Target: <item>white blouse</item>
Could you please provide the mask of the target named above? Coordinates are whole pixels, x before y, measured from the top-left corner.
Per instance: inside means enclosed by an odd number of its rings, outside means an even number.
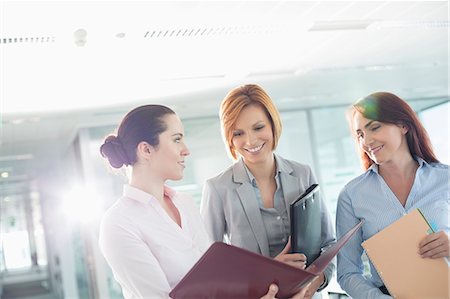
[[[198,210],[192,198],[179,194],[165,185],[164,192],[173,202],[178,209],[181,217],[181,228],[168,216],[159,203],[152,195],[131,186],[125,185],[122,197],[107,211],[103,217],[100,229],[100,248],[112,270],[115,278],[121,286],[125,298],[168,298],[168,293],[183,277],[208,248],[211,243],[205,229]]]

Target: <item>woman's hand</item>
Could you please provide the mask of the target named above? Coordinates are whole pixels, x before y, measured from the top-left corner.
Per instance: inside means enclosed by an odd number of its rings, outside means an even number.
[[[308,299],[312,298],[319,288],[323,283],[325,279],[324,274],[322,273],[312,281],[306,286],[300,290],[300,292],[296,294],[293,298],[294,299]]]
[[[278,287],[276,284],[271,284],[269,287],[268,292],[262,297],[259,299],[274,299],[277,293],[279,288]]]
[[[275,284],[271,284],[267,293],[262,297],[259,299],[276,299],[276,297],[275,297],[279,289],[277,285]],[[306,297],[305,295],[308,289],[307,287],[303,287],[299,292],[294,295],[291,299],[300,299],[309,298],[311,297]]]
[[[450,257],[450,243],[449,236],[443,231],[438,232],[430,234],[423,238],[419,244],[419,254],[424,258],[433,258]]]
[[[304,254],[296,253],[289,253],[291,245],[290,242],[290,238],[289,240],[285,247],[280,254],[277,255],[274,259],[300,269],[304,269],[306,265],[306,257]]]
[[[310,297],[308,291],[310,284],[308,284],[308,285],[304,287],[297,293],[292,297],[290,298],[293,299],[307,299],[312,297],[312,294]]]

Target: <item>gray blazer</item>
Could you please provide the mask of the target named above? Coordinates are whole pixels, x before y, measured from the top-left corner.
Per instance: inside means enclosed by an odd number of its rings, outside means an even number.
[[[258,202],[252,185],[244,167],[244,163],[242,159],[217,176],[206,181],[203,191],[201,205],[201,213],[208,232],[213,241],[225,241],[239,247],[264,255],[269,257],[269,246],[268,239],[261,215]],[[289,205],[316,180],[309,166],[275,156],[277,167],[280,172],[281,187],[289,214]],[[322,206],[321,216],[322,231],[321,235],[322,251],[336,242],[333,222],[324,202],[320,195]],[[331,278],[336,265],[334,260],[324,272],[327,283]]]

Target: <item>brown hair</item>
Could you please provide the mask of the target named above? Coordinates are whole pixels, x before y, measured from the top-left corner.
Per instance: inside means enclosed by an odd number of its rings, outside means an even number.
[[[232,142],[234,126],[239,115],[244,108],[250,105],[258,105],[263,109],[271,123],[274,141],[272,151],[276,148],[282,129],[280,114],[269,95],[259,86],[255,84],[247,84],[233,89],[226,95],[221,104],[220,111],[220,115],[222,134],[227,150],[233,159],[237,160],[238,156]]]
[[[376,92],[358,100],[355,104],[350,107],[347,117],[353,135],[354,134],[353,125],[353,116],[358,112],[362,114],[365,118],[391,124],[404,125],[408,130],[406,134],[406,138],[409,150],[413,157],[419,157],[428,162],[439,162],[434,154],[428,134],[413,109],[403,100],[394,94],[387,92]],[[375,162],[358,146],[361,163],[365,171]]]

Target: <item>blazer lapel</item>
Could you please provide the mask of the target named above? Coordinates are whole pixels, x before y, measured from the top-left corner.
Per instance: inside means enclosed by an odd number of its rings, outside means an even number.
[[[234,165],[233,170],[233,176],[235,183],[241,184],[236,189],[238,195],[246,216],[250,224],[252,230],[254,234],[262,254],[269,257],[269,247],[267,234],[263,223],[257,199],[253,187],[249,181],[249,179],[244,167],[242,159]]]
[[[298,177],[292,175],[293,169],[281,158],[276,155],[275,156],[278,167],[279,172],[280,170],[280,176],[283,193],[284,200],[286,205],[286,209],[290,218],[290,205],[300,194],[300,182]]]

